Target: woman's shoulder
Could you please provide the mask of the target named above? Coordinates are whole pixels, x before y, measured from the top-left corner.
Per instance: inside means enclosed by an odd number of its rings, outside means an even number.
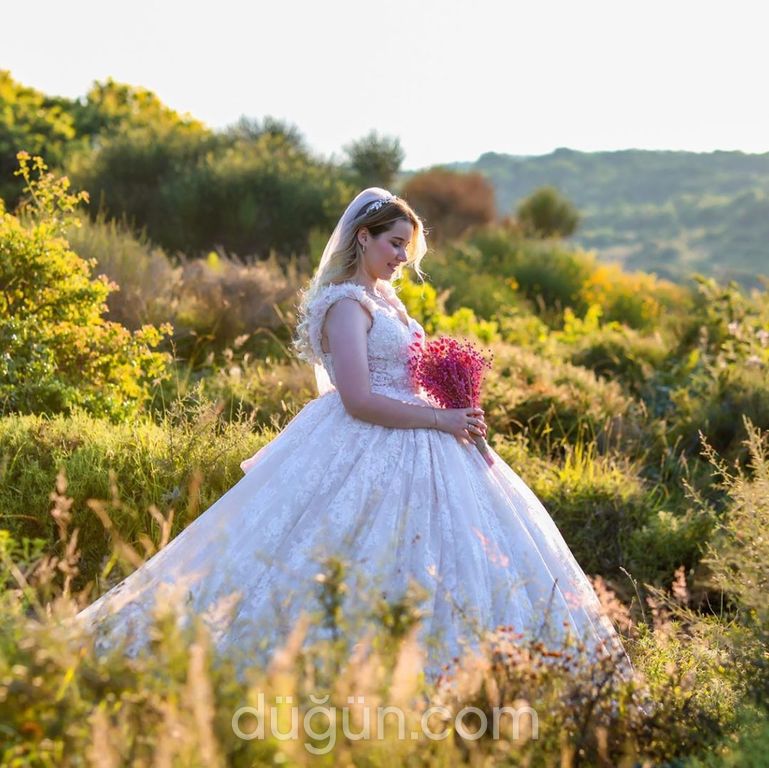
[[[348,281],[343,282],[329,283],[321,286],[316,293],[312,304],[323,313],[334,303],[341,298],[351,298],[356,300],[368,309],[372,311],[376,309],[376,304],[362,285]]]
[[[318,288],[310,303],[309,310],[310,342],[318,358],[322,357],[321,340],[322,329],[327,312],[334,303],[343,298],[351,298],[357,300],[369,313],[373,318],[373,313],[379,308],[377,304],[368,294],[363,286],[349,281],[334,283],[328,283]]]

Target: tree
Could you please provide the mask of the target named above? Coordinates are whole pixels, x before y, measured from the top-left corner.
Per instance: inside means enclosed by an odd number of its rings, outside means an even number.
[[[95,82],[86,94],[84,103],[78,101],[73,108],[78,135],[101,137],[120,134],[131,128],[148,128],[158,132],[171,130],[186,131],[201,136],[210,133],[202,123],[187,113],[181,115],[163,103],[154,92],[142,87],[116,82],[110,77],[104,82]]]
[[[260,137],[267,136],[274,138],[278,137],[288,146],[294,147],[296,151],[306,155],[310,153],[304,136],[296,125],[275,117],[268,115],[262,121],[244,116],[240,117],[238,121],[224,129],[221,136],[227,144],[244,141],[248,143],[255,143]]]
[[[462,173],[439,167],[412,176],[405,184],[402,193],[423,219],[432,241],[436,243],[459,237],[476,227],[492,223],[496,217],[495,193],[493,186],[485,176],[478,172]]]
[[[0,70],[0,195],[6,202],[8,208],[13,209],[21,193],[21,185],[13,178],[12,173],[17,166],[16,156],[18,151],[26,151],[32,154],[45,152],[51,162],[58,167],[63,161],[67,145],[75,139],[76,131],[72,115],[68,110],[66,100],[51,98],[40,92],[16,82],[8,70]]]
[[[361,187],[378,186],[386,188],[390,188],[402,164],[405,155],[398,138],[379,137],[376,131],[372,131],[365,137],[342,147],[349,158],[348,163],[356,177],[357,182]]]
[[[544,186],[536,190],[517,207],[517,217],[522,230],[526,236],[538,238],[559,237],[566,237],[574,233],[578,225],[580,218],[579,214],[573,204],[561,195],[554,186]]]

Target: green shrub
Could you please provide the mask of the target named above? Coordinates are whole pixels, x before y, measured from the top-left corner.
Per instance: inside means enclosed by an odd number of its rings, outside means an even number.
[[[499,327],[502,340],[513,345],[525,347],[546,357],[552,357],[557,349],[556,339],[552,336],[550,327],[535,314],[527,310],[522,310],[516,307],[500,307],[495,317]]]
[[[526,480],[553,518],[585,572],[617,576],[620,567],[633,568],[630,558],[630,543],[633,536],[650,518],[658,501],[658,494],[639,477],[638,469],[626,457],[619,455],[597,455],[594,443],[566,445],[566,454],[563,461],[550,463],[546,470],[532,477],[526,472]]]
[[[682,768],[763,768],[766,764],[766,756],[769,751],[769,721],[764,710],[743,706],[738,707],[736,728],[726,733],[722,739],[704,754],[690,757],[681,763]]]
[[[716,518],[713,510],[698,510],[690,507],[683,512],[663,508],[653,511],[645,522],[631,533],[626,550],[630,569],[643,581],[658,584],[669,580],[676,569],[683,565],[687,572],[694,570],[699,563],[707,541],[716,523]]]
[[[42,179],[31,180],[27,153],[19,153],[19,161],[36,209],[28,225],[7,213],[0,214],[0,369],[0,412],[70,412],[76,407],[117,420],[134,416],[149,398],[154,381],[167,376],[168,355],[152,351],[171,330],[167,324],[158,329],[149,324],[132,333],[120,324],[104,319],[105,299],[114,286],[104,279],[91,279],[92,263],[78,257],[59,234],[79,197],[67,195],[68,179],[56,180],[42,174],[46,167],[41,158],[33,159]]]
[[[572,363],[592,370],[599,376],[619,382],[627,392],[638,398],[644,398],[651,395],[650,389],[655,378],[656,371],[663,367],[670,352],[658,333],[652,336],[641,336],[636,330],[612,324],[591,330],[569,345],[567,349],[567,359]]]
[[[730,365],[716,370],[699,371],[694,374],[688,384],[675,388],[670,395],[674,410],[669,419],[671,436],[680,436],[682,448],[690,453],[698,453],[701,447],[700,432],[724,458],[747,461],[748,457],[744,442],[747,436],[742,418],[746,417],[760,429],[769,429],[769,378],[763,367],[755,366]]]
[[[718,475],[717,487],[726,493],[726,509],[707,545],[707,550],[702,562],[710,571],[706,582],[725,594],[737,625],[733,636],[732,651],[736,662],[749,664],[752,671],[751,690],[754,700],[765,708],[769,705],[769,606],[766,597],[769,586],[769,452],[768,434],[743,415],[742,421],[746,434],[745,442],[749,457],[749,466],[746,471],[735,461],[734,472],[717,455],[712,445],[705,443],[705,453]]]
[[[489,429],[507,434],[523,432],[530,436],[536,449],[548,455],[562,455],[563,443],[575,442],[578,438],[597,440],[599,449],[604,452],[611,444],[632,454],[641,438],[644,416],[642,408],[624,393],[618,383],[597,377],[592,371],[555,360],[548,360],[526,349],[498,343],[491,346],[495,356],[495,367],[486,376],[484,386],[484,408]]]
[[[109,535],[88,503],[89,498],[105,500],[119,535],[135,546],[144,535],[157,546],[161,532],[149,510],[172,504],[183,511],[172,524],[174,534],[210,505],[243,476],[239,464],[275,435],[275,430],[268,427],[254,433],[251,421],[221,419],[221,407],[196,392],[171,404],[159,425],[146,418],[116,425],[81,412],[68,416],[19,415],[0,418],[0,516],[6,528],[17,537],[26,536],[55,541],[56,524],[50,515],[50,493],[60,469],[64,471],[73,501],[73,521],[80,529],[84,561],[83,572],[90,578],[109,550]],[[122,502],[116,504],[114,498],[117,489]]]
[[[517,262],[513,266],[511,275],[516,281],[520,290],[524,296],[545,310],[555,311],[561,313],[566,307],[570,307],[579,315],[585,314],[588,304],[583,297],[582,289],[594,269],[595,254],[578,250],[568,250],[559,244],[547,243],[529,243],[519,251]]]
[[[126,217],[133,229],[145,228],[150,238],[171,253],[182,251],[194,258],[219,247],[244,257],[267,258],[273,250],[287,257],[305,252],[312,229],[332,226],[351,191],[336,166],[316,159],[289,132],[265,130],[252,135],[211,134],[176,125],[150,125],[131,128],[103,139],[98,152],[81,156],[72,166],[72,177],[96,199],[102,199],[109,217]]]

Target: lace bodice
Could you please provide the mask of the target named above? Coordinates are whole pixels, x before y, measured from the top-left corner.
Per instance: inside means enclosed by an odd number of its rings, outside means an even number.
[[[324,368],[330,381],[330,388],[335,390],[337,381],[330,352],[324,352],[321,343],[323,325],[327,311],[339,298],[348,297],[356,299],[368,310],[372,317],[372,323],[368,333],[368,359],[371,391],[395,397],[407,397],[423,394],[423,390],[411,383],[407,365],[409,344],[425,339],[424,329],[419,322],[409,316],[405,308],[392,287],[388,284],[383,287],[388,299],[381,301],[370,296],[363,286],[350,282],[326,285],[315,298],[309,309],[309,337],[317,363]],[[408,319],[409,324],[407,328],[401,316]]]

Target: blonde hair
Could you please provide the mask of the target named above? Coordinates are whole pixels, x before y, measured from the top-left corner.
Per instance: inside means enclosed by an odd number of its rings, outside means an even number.
[[[424,223],[407,202],[399,197],[394,197],[368,213],[366,212],[372,202],[390,195],[386,190],[375,187],[363,190],[352,201],[337,225],[325,249],[319,265],[306,288],[300,290],[296,329],[291,344],[298,357],[308,362],[316,362],[309,336],[309,310],[312,303],[321,290],[327,286],[350,280],[357,271],[362,255],[362,248],[357,237],[358,231],[365,226],[374,238],[390,229],[397,220],[409,221],[413,227],[413,234],[406,249],[407,261],[398,265],[391,279],[398,279],[406,267],[412,266],[420,281],[424,283],[424,274],[419,266],[427,251]]]

